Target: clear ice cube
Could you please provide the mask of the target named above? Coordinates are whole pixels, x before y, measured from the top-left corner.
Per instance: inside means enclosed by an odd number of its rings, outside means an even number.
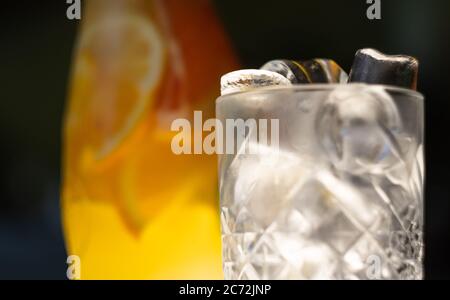
[[[336,88],[329,96],[322,110],[317,119],[318,130],[320,141],[325,151],[329,156],[337,169],[359,174],[369,173],[382,174],[386,168],[391,167],[400,161],[401,151],[398,142],[392,133],[400,130],[402,125],[398,111],[390,95],[380,86],[365,86],[356,84]]]
[[[238,153],[234,158],[228,170],[227,178],[228,188],[232,190],[225,195],[234,199],[233,208],[236,212],[236,225],[239,229],[243,226],[261,230],[269,226],[274,220],[280,212],[286,201],[281,195],[287,195],[289,191],[296,181],[300,179],[301,169],[299,166],[300,161],[297,157],[286,152],[277,150],[266,146],[259,145],[260,149],[258,154],[250,154]],[[244,143],[241,147],[245,147]]]

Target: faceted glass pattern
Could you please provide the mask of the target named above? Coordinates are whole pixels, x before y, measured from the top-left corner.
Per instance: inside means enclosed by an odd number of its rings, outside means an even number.
[[[223,266],[225,279],[422,279],[423,235],[423,97],[414,91],[375,85],[350,84],[346,85],[315,85],[258,89],[253,91],[228,95],[219,98],[216,103],[218,119],[225,125],[226,120],[279,119],[279,146],[276,150],[270,143],[258,144],[260,151],[255,154],[244,152],[252,141],[249,137],[253,129],[246,130],[242,145],[237,145],[235,154],[224,154],[219,156]]]

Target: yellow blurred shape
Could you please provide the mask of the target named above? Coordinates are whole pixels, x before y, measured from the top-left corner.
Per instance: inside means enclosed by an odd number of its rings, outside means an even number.
[[[218,204],[216,157],[204,155],[174,155],[171,150],[171,139],[176,134],[169,130],[172,119],[188,117],[195,110],[202,110],[205,118],[214,116],[214,101],[218,91],[220,75],[238,67],[234,55],[208,0],[181,1],[177,0],[96,0],[86,2],[81,33],[75,55],[69,100],[65,116],[62,200],[62,208],[66,243],[69,255],[78,255],[81,259],[81,279],[217,279],[222,277]]]

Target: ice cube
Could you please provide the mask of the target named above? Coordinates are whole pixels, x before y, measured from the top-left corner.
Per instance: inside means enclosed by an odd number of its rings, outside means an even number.
[[[273,234],[273,242],[276,247],[276,251],[282,260],[278,265],[277,276],[275,278],[299,280],[312,279],[330,279],[334,277],[335,270],[338,266],[339,257],[336,252],[331,249],[328,245],[317,240],[313,240],[305,238],[298,234],[290,233],[277,232]],[[269,276],[268,278],[274,278]]]
[[[362,85],[345,85],[337,88],[330,94],[321,111],[318,115],[317,126],[320,142],[336,168],[355,174],[367,173],[378,174],[384,173],[385,169],[401,162],[402,151],[398,144],[395,134],[400,130],[402,125],[398,110],[391,97],[382,87]]]
[[[371,235],[367,233],[360,237],[360,239],[347,252],[343,257],[343,261],[345,265],[345,270],[358,279],[366,280],[369,279],[398,279],[393,267],[390,262],[383,249]]]
[[[228,203],[232,203],[232,210],[235,211],[236,219],[236,228],[244,228],[249,226],[248,224],[243,227],[242,222],[250,222],[260,229],[266,228],[274,222],[277,216],[286,204],[286,196],[290,189],[299,178],[303,168],[299,167],[300,161],[296,156],[281,150],[277,150],[270,147],[259,145],[260,149],[259,154],[252,154],[238,153],[233,160],[226,174],[227,178],[223,181],[227,184],[224,188],[229,190],[223,194],[227,197],[232,197],[232,200],[223,199]],[[239,217],[244,211],[246,215],[241,221]],[[245,143],[241,146],[245,148]]]
[[[333,278],[335,271],[338,266],[338,257],[328,246],[318,242],[311,242],[300,250],[299,255],[302,259],[302,264],[300,270],[297,274],[301,274],[303,278],[295,278],[298,279],[307,279],[318,280],[329,279]]]
[[[304,183],[300,182],[296,183],[288,195],[288,197],[292,204],[292,208],[297,211],[306,219],[308,224],[312,229],[317,230],[321,225],[326,220],[331,218],[339,213],[339,208],[337,204],[337,201],[332,193],[320,182],[314,179],[310,179]],[[298,230],[301,231],[300,227]]]
[[[292,206],[291,210],[299,213],[293,214],[295,223],[291,224],[292,220],[286,218],[286,222],[279,222],[282,226],[290,225],[289,229],[295,224],[299,227],[295,230],[305,238],[324,241],[327,245],[339,253],[343,253],[348,249],[361,233],[369,230],[380,217],[380,207],[375,204],[356,188],[343,180],[337,178],[330,172],[324,169],[320,168],[305,182],[295,185],[288,196]]]
[[[332,248],[336,251],[341,254],[345,253],[349,248],[357,239],[361,234],[361,230],[357,228],[345,213],[340,212],[331,218],[327,220],[319,227],[316,235],[314,236],[318,239],[322,240],[328,244]]]
[[[328,192],[333,195],[334,205],[349,218],[352,222],[360,231],[364,231],[370,228],[380,217],[380,209],[379,205],[364,193],[362,189],[346,181],[336,177],[333,173],[326,169],[320,169],[317,173],[316,177],[318,181]]]

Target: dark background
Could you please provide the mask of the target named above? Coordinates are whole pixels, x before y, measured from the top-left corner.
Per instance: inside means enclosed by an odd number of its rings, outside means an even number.
[[[66,257],[60,224],[59,199],[62,116],[66,97],[73,45],[79,22],[66,20],[66,0],[38,1],[15,0],[2,2],[0,23],[0,278],[65,278]],[[214,0],[217,10],[245,67],[258,67],[266,61],[275,58],[299,58],[328,57],[337,60],[348,72],[356,49],[367,47],[373,47],[390,54],[404,53],[416,56],[421,62],[419,89],[426,97],[426,275],[427,279],[450,278],[450,197],[448,129],[450,118],[450,0],[382,0],[382,20],[370,21],[366,18],[366,0],[327,1],[323,0],[280,0],[276,1],[250,0]]]

